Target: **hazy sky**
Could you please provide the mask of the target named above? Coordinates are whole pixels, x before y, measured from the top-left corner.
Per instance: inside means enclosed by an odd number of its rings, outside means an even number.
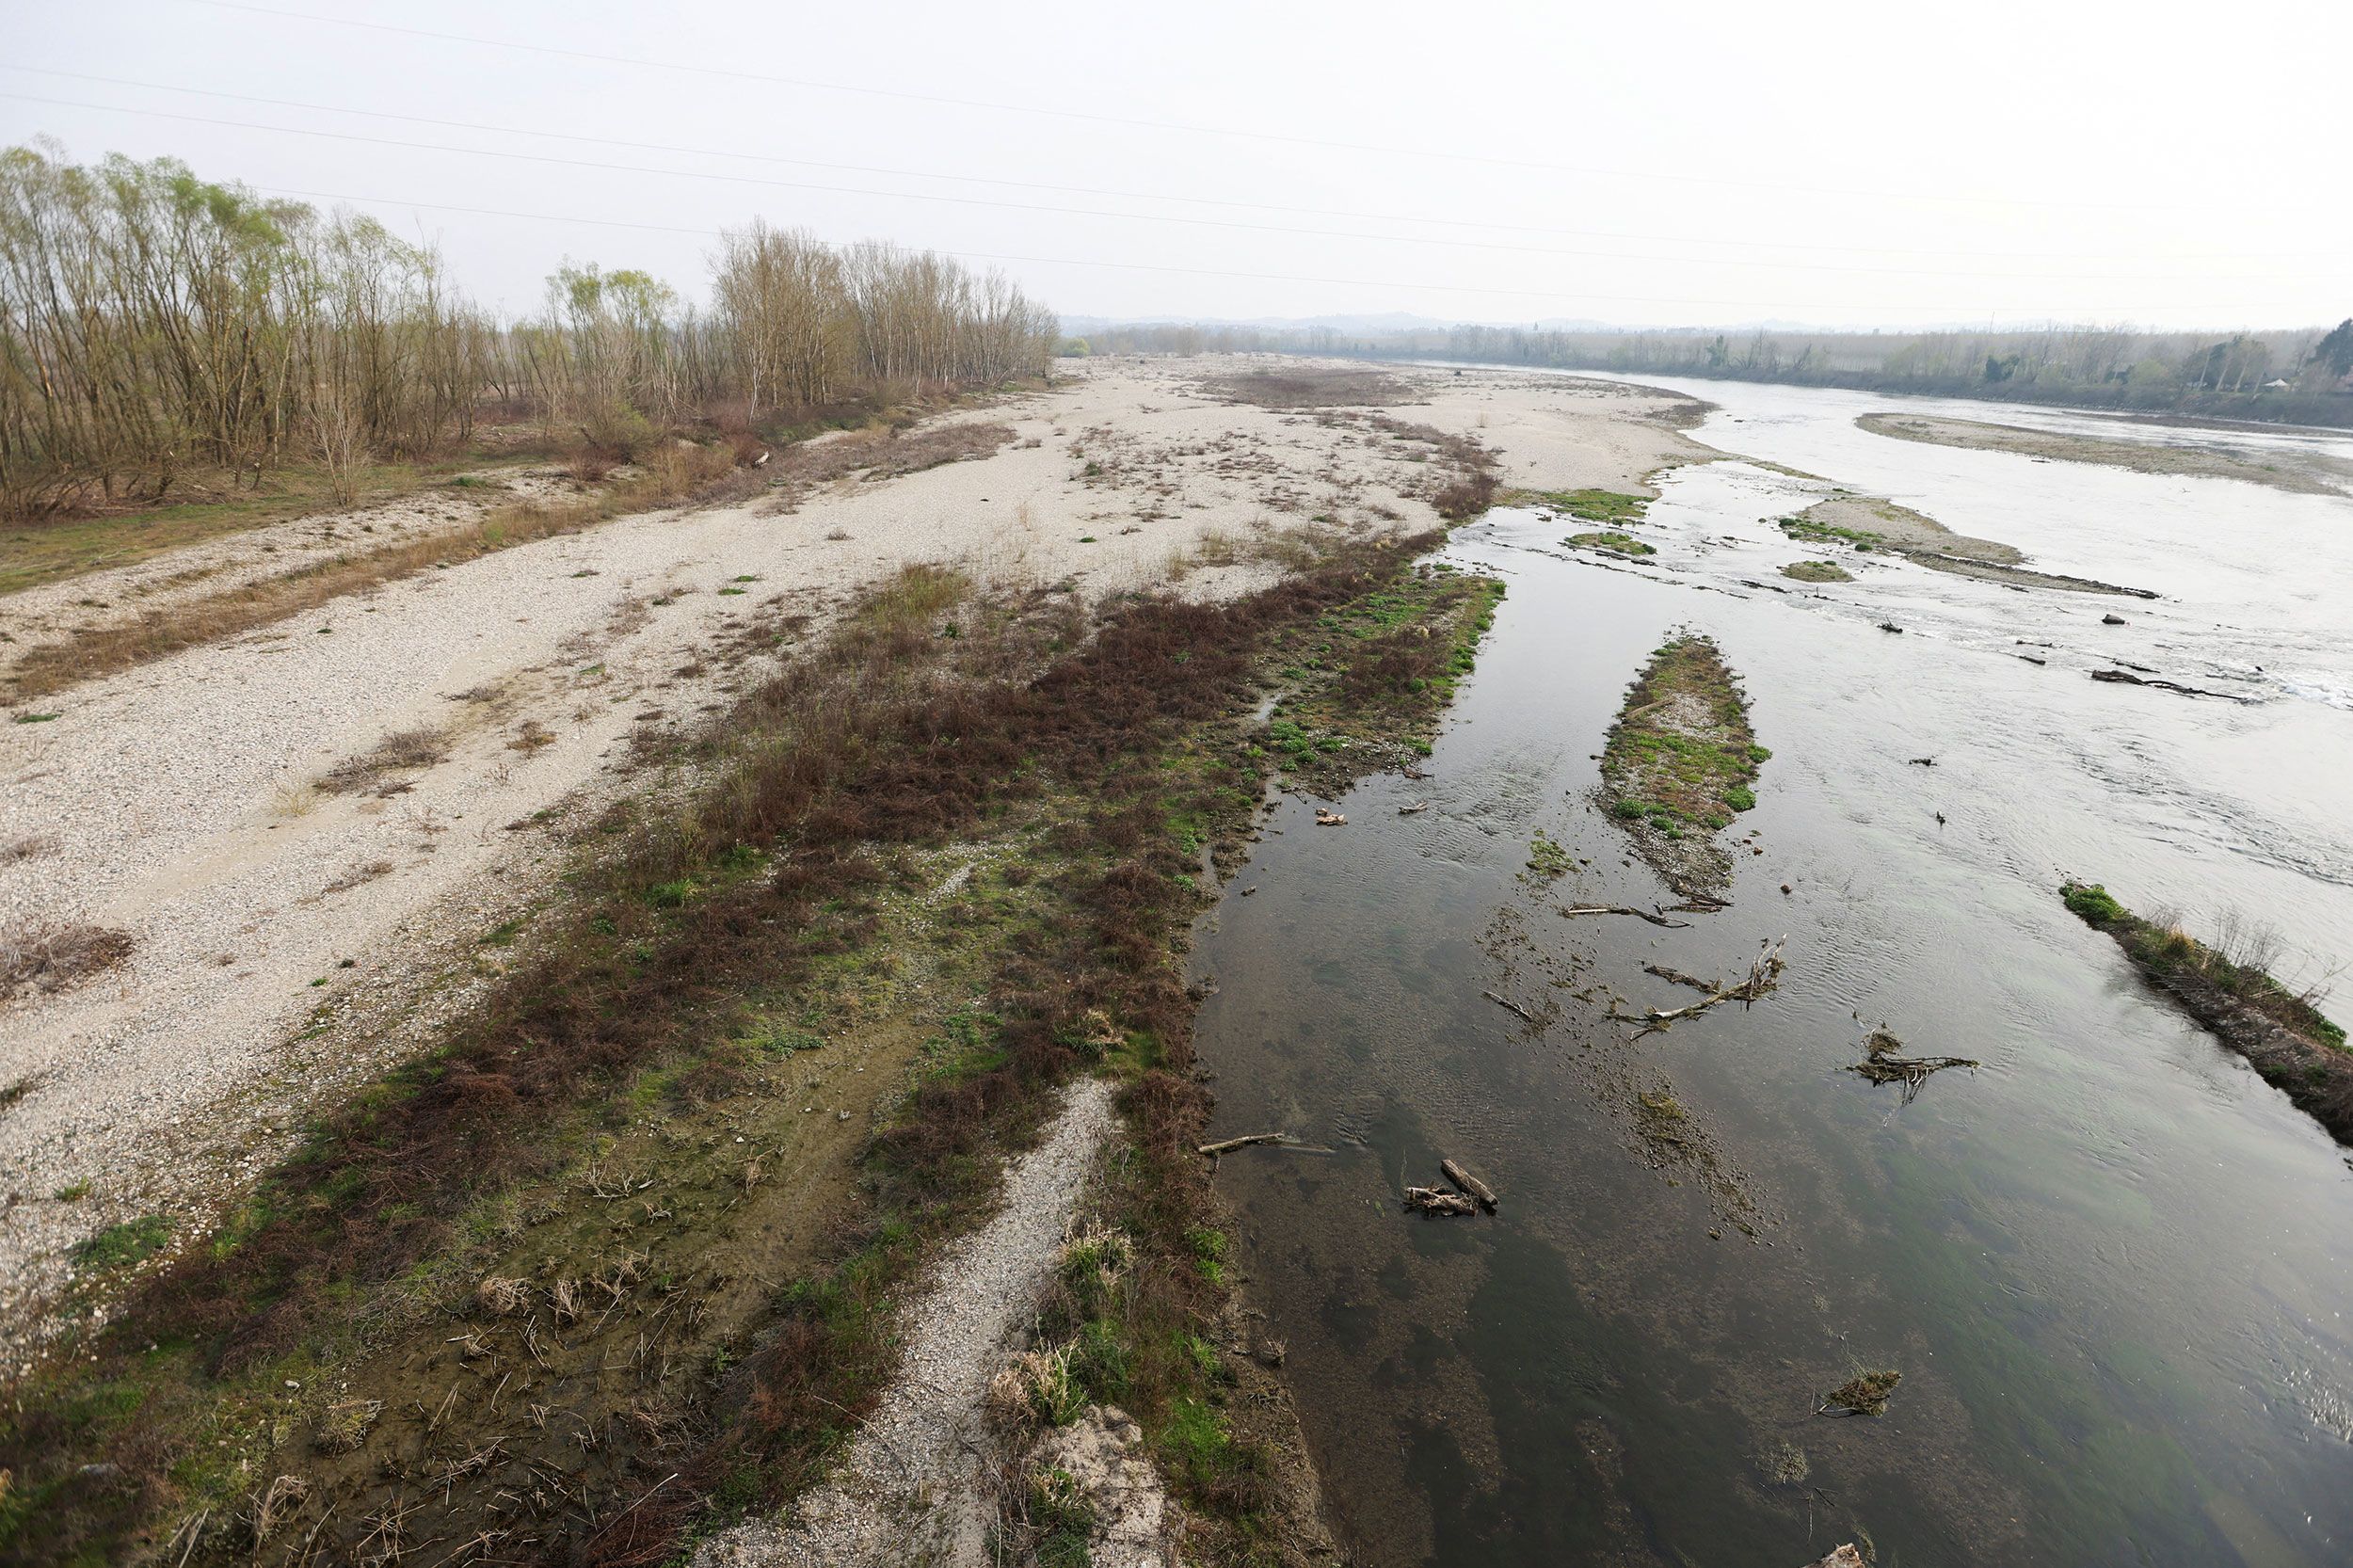
[[[512,312],[536,307],[543,277],[563,258],[646,267],[699,297],[716,230],[757,215],[839,242],[874,235],[997,264],[1065,313],[1243,317],[1403,311],[1452,320],[1893,324],[2072,319],[2219,328],[2330,323],[2353,312],[2353,136],[2344,71],[2353,53],[2353,4],[2073,0],[1927,7],[1795,0],[1495,4],[1010,4],[424,0],[0,0],[0,143],[53,136],[74,156],[177,154],[205,176],[362,207],[405,234],[438,239],[465,287]]]

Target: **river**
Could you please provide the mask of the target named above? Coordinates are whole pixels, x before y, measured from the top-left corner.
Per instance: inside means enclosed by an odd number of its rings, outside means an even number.
[[[2302,984],[2353,964],[2353,501],[1888,440],[1852,424],[1875,408],[2106,431],[2096,416],[1713,381],[1682,389],[1719,406],[1693,437],[1741,457],[1673,470],[1640,532],[1659,553],[1633,566],[1560,549],[1570,523],[1507,507],[1456,532],[1448,559],[1504,577],[1510,592],[1419,783],[1378,776],[1347,798],[1348,828],[1313,830],[1310,802],[1289,800],[1201,935],[1199,1051],[1217,1078],[1216,1136],[1285,1128],[1314,1148],[1243,1150],[1222,1162],[1240,1269],[1279,1338],[1339,1533],[1366,1564],[1800,1564],[1860,1536],[1885,1564],[2335,1564],[2353,1552],[2353,1168],[2327,1135],[2142,983],[2055,894],[2073,875],[2201,931],[2278,929],[2281,976]],[[1558,914],[1561,904],[1673,903],[1596,804],[1597,757],[1627,680],[1676,626],[1708,632],[1744,679],[1766,762],[1728,909],[1678,928]],[[1787,583],[1776,568],[1809,555],[1771,525],[1836,484],[2025,550],[2036,568],[2156,590],[2154,601],[2019,589],[1865,555],[1851,585]],[[1644,964],[1728,976],[1784,935],[1788,971],[1777,993],[1641,1037],[1609,1013],[1694,1000]],[[1498,1215],[1433,1223],[1400,1211],[1402,1186],[1436,1183],[1442,1155],[1460,1159],[1501,1191]],[[1877,1027],[1921,1053],[1977,1058],[1910,1097],[1848,1072]],[[1859,1369],[1903,1372],[1883,1417],[1817,1416],[1820,1397]],[[2120,662],[2245,702],[2091,681]],[[1586,864],[1548,884],[1523,869],[1540,828]],[[2266,432],[2242,442],[2353,454],[2344,439]]]

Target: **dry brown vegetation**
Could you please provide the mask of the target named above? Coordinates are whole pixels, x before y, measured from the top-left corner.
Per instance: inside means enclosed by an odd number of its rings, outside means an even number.
[[[331,792],[355,792],[370,789],[392,793],[400,787],[393,776],[430,767],[447,758],[449,743],[447,732],[439,727],[425,726],[392,733],[365,753],[341,761],[321,776],[317,786]]]
[[[132,951],[134,943],[128,933],[80,921],[40,922],[0,934],[0,1000],[31,989],[56,991],[79,983],[121,962]]]
[[[1387,406],[1413,401],[1414,394],[1410,387],[1383,372],[1347,368],[1315,367],[1296,370],[1260,370],[1209,381],[1204,389],[1213,396],[1273,409],[1292,409]]]
[[[731,448],[673,445],[654,454],[641,472],[603,488],[558,500],[525,502],[496,509],[471,525],[326,561],[293,572],[148,610],[135,622],[88,628],[68,642],[36,648],[24,655],[8,680],[9,696],[22,701],[185,649],[248,632],[361,589],[500,550],[579,530],[635,511],[749,492],[760,482],[736,467]]]
[[[781,502],[788,510],[817,489],[859,474],[871,480],[900,476],[953,462],[986,458],[1014,439],[1015,432],[1005,424],[991,422],[943,424],[904,434],[901,424],[887,423],[820,442],[806,443],[788,448],[777,460],[776,476],[781,483]]]

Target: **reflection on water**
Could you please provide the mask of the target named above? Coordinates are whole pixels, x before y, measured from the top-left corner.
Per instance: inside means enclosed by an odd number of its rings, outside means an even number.
[[[1219,985],[1201,1016],[1225,1132],[1288,1127],[1337,1157],[1251,1149],[1223,1165],[1254,1296],[1273,1316],[1344,1535],[1370,1564],[1797,1563],[1865,1533],[1885,1563],[2330,1563],[2353,1550],[2353,1175],[2325,1135],[2142,986],[2052,895],[2067,873],[2203,923],[2234,909],[2287,927],[2291,972],[2353,960],[2353,853],[2342,825],[2353,715],[2300,685],[2353,693],[2353,648],[2326,623],[2353,589],[2353,503],[1896,442],[1853,430],[1856,395],[1710,384],[1708,440],[1905,503],[1963,532],[2019,544],[2043,568],[2160,589],[2105,628],[2116,600],[2011,590],[1888,562],[1819,595],[1772,575],[1801,552],[1767,525],[1823,488],[1737,462],[1680,471],[1652,513],[1659,556],[1630,571],[1566,558],[1557,524],[1508,510],[1458,534],[1453,555],[1506,575],[1512,593],[1432,761],[1432,782],[1369,781],[1341,831],[1307,832],[1308,805],[1290,802],[1197,954]],[[1681,930],[1556,914],[1562,903],[1654,903],[1663,891],[1592,803],[1602,734],[1645,653],[1678,623],[1710,632],[1746,680],[1768,762],[1730,909]],[[1776,995],[1635,1041],[1609,1012],[1690,1000],[1642,965],[1727,975],[1785,932],[1791,969]],[[1881,1025],[1920,1052],[1979,1058],[1981,1071],[1941,1073],[1912,1104],[1845,1071]],[[1452,1155],[1501,1189],[1497,1218],[1424,1223],[1395,1202]],[[1884,1418],[1817,1418],[1817,1399],[1861,1368],[1906,1374]],[[2260,698],[2242,707],[2089,681],[2115,658]],[[1539,826],[1591,864],[1548,887],[1519,875]],[[1679,1115],[1664,1142],[1644,1099]],[[1524,1026],[1489,990],[1546,1020]]]

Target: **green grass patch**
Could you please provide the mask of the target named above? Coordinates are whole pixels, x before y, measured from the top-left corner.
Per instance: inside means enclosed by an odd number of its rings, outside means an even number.
[[[1801,516],[1789,516],[1778,520],[1777,525],[1790,539],[1807,542],[1843,544],[1864,552],[1886,548],[1885,536],[1876,532],[1823,523]]]
[[[1606,523],[1632,522],[1641,520],[1650,502],[1648,498],[1598,488],[1581,488],[1570,490],[1524,492],[1533,502],[1559,509],[1580,520]]]
[[[1853,581],[1852,575],[1834,563],[1824,561],[1801,561],[1783,566],[1780,569],[1781,574],[1793,580],[1811,583],[1842,583]]]
[[[1638,846],[1648,833],[1667,841],[1711,834],[1757,804],[1753,787],[1769,752],[1756,743],[1748,719],[1746,698],[1711,640],[1687,632],[1662,645],[1630,688],[1605,744],[1602,773],[1611,815],[1636,827]],[[1653,862],[1678,886],[1691,873],[1689,857],[1664,854]]]
[[[1566,546],[1619,555],[1631,558],[1656,554],[1654,547],[1618,530],[1582,533],[1569,536],[1562,541]]]
[[[133,1266],[156,1253],[168,1241],[171,1228],[168,1221],[162,1215],[147,1215],[104,1228],[76,1244],[71,1252],[75,1263],[87,1269],[113,1269]]]

